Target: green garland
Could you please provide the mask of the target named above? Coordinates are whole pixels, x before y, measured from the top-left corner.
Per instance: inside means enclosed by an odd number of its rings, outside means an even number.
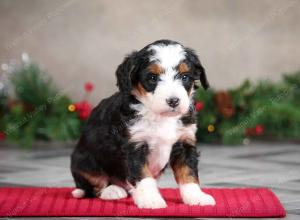
[[[236,144],[247,143],[249,138],[294,140],[300,140],[300,71],[290,75],[284,75],[281,81],[276,83],[268,81],[262,81],[253,86],[247,79],[240,87],[223,92],[230,98],[233,113],[231,117],[225,117],[219,109],[223,107],[218,105],[216,98],[220,92],[210,89],[208,91],[198,90],[195,96],[196,100],[203,103],[204,107],[198,114],[198,130],[197,137],[200,142],[231,144]],[[213,125],[213,130],[208,128]]]
[[[198,125],[197,138],[202,143],[211,143],[236,144],[247,143],[250,138],[265,138],[295,140],[300,140],[300,72],[284,76],[280,82],[262,81],[254,85],[247,80],[239,87],[225,91],[218,91],[211,89],[205,91],[201,89],[197,90],[195,96],[198,113]],[[0,92],[0,141],[4,139],[15,142],[22,146],[30,147],[35,140],[74,140],[78,138],[82,127],[91,110],[91,106],[86,100],[76,103],[58,90],[44,72],[35,63],[28,63],[14,70],[11,80],[14,90],[15,98],[8,97],[4,92]],[[85,86],[86,93],[92,91],[93,85],[88,82]]]
[[[30,147],[35,140],[43,140],[47,141],[54,140],[69,140],[78,139],[83,122],[83,121],[79,119],[78,115],[73,112],[68,111],[68,106],[73,103],[72,100],[63,94],[54,86],[52,82],[42,70],[35,63],[28,63],[17,69],[12,75],[11,81],[13,86],[15,95],[16,97],[7,101],[7,113],[2,115],[0,123],[1,123],[0,127],[5,134],[5,138],[18,144],[25,147]]]

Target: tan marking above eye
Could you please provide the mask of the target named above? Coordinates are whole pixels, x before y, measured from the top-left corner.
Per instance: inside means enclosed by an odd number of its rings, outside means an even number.
[[[186,63],[182,63],[178,65],[178,72],[180,73],[184,73],[189,72],[190,69],[189,68],[187,64]]]
[[[156,74],[160,74],[164,72],[163,68],[159,65],[157,64],[152,64],[148,66],[148,69],[151,73]]]

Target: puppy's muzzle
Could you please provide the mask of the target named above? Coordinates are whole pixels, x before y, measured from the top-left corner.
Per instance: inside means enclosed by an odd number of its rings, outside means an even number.
[[[171,107],[174,108],[176,108],[178,106],[180,101],[179,98],[175,97],[170,97],[172,98],[166,99],[167,104]]]

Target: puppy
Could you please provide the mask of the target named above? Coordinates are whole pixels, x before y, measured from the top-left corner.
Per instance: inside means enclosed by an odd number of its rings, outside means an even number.
[[[204,69],[194,51],[170,40],[159,40],[145,47],[139,51],[134,51],[124,59],[123,63],[118,66],[116,74],[119,91],[110,97],[102,100],[98,106],[94,108],[83,130],[79,141],[71,157],[71,171],[77,188],[72,193],[74,197],[78,198],[95,196],[105,200],[121,199],[127,197],[128,193],[132,196],[134,203],[140,208],[163,208],[167,206],[158,189],[156,180],[169,163],[173,171],[175,178],[179,186],[181,196],[184,203],[190,205],[216,205],[213,197],[200,190],[198,175],[198,154],[196,148],[196,121],[193,97],[194,90],[198,87],[195,82],[199,80],[205,89],[209,86]]]

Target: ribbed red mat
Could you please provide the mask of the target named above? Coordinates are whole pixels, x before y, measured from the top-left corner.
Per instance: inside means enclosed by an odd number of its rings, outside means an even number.
[[[284,209],[278,199],[272,191],[264,188],[240,188],[230,189],[228,188],[204,189],[204,191],[212,195],[216,200],[216,206],[189,206],[182,203],[177,189],[161,189],[161,193],[167,202],[168,207],[164,209],[158,209],[154,210],[148,209],[138,209],[133,203],[131,198],[122,199],[117,201],[105,201],[98,199],[76,199],[72,198],[71,193],[72,188],[0,188],[0,217],[27,216],[140,216],[173,217],[284,217],[286,214]]]

